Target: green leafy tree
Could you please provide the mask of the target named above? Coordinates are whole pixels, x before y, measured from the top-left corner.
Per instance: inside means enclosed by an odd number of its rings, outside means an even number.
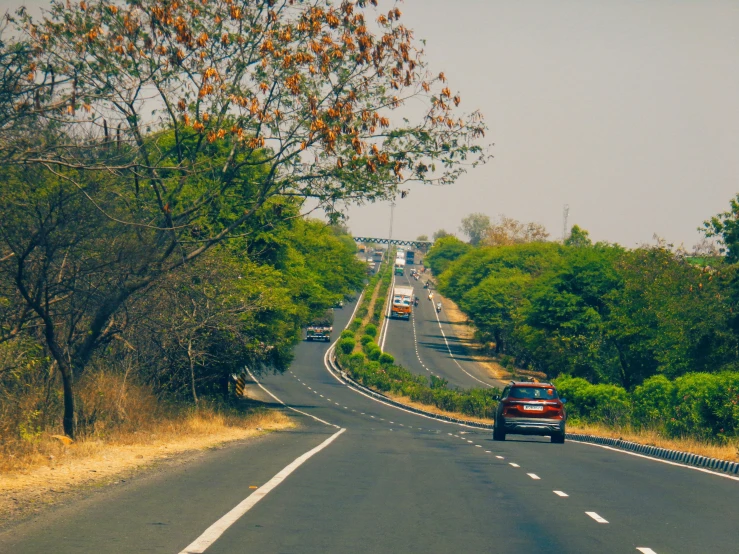
[[[489,216],[481,213],[473,213],[462,219],[460,230],[468,237],[471,245],[476,246],[482,241],[491,225],[491,220]]]
[[[739,195],[731,199],[729,210],[719,214],[704,222],[702,226],[698,230],[703,232],[707,238],[717,238],[722,247],[721,252],[725,254],[727,263],[736,263],[739,259]]]
[[[425,265],[431,268],[435,275],[441,275],[451,262],[452,262],[464,254],[472,248],[469,244],[465,243],[454,236],[448,236],[437,239],[424,260]]]
[[[443,229],[438,229],[440,230],[435,231],[432,236],[434,241],[436,241],[442,238],[453,236],[453,234],[448,232],[447,231]]]
[[[578,225],[573,225],[568,236],[564,241],[565,246],[580,247],[585,247],[593,245],[588,232],[588,231],[579,227]]]

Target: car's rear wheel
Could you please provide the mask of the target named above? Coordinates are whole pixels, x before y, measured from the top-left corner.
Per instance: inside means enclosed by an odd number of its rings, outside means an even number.
[[[563,431],[564,432],[553,434],[551,437],[551,441],[552,443],[563,444],[565,441],[565,432]]]
[[[494,427],[493,432],[493,440],[498,441],[505,441],[506,437],[506,433],[496,427]]]

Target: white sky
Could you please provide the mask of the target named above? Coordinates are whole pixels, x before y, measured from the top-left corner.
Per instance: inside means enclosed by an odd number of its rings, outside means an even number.
[[[521,220],[543,223],[555,239],[561,237],[563,204],[570,204],[569,223],[588,228],[593,238],[630,246],[651,241],[654,233],[689,248],[701,238],[696,228],[709,217],[728,208],[729,201],[739,190],[739,2],[732,0],[406,0],[400,4],[405,25],[427,40],[427,58],[433,70],[445,71],[453,91],[460,90],[466,110],[480,108],[488,121],[495,159],[462,177],[456,185],[442,188],[416,187],[395,208],[393,237],[411,238],[443,228],[457,232],[461,218],[472,212],[484,212],[492,217],[502,213]],[[390,208],[387,203],[350,209],[348,223],[355,235],[388,236]]]
[[[587,228],[593,238],[630,246],[651,241],[654,232],[676,244],[694,245],[700,237],[696,228],[709,217],[728,208],[729,201],[739,190],[739,0],[406,0],[399,4],[405,25],[427,41],[426,52],[432,71],[445,71],[453,91],[460,91],[465,110],[481,109],[487,120],[495,158],[449,187],[411,187],[411,194],[396,206],[393,236],[410,239],[443,228],[456,233],[462,218],[472,212],[483,212],[492,217],[500,214],[545,225],[554,239],[561,237],[563,204],[570,204],[569,223]],[[350,208],[348,224],[356,236],[388,236],[390,209],[388,203]],[[19,7],[21,0],[0,0],[0,11]],[[49,3],[45,0],[26,0],[33,12]],[[380,0],[380,9],[385,13],[393,1]]]

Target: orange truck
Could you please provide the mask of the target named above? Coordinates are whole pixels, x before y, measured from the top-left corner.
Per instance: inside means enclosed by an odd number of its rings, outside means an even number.
[[[393,297],[391,311],[391,318],[410,319],[412,301],[413,303],[413,288],[409,287],[395,287],[393,290]]]

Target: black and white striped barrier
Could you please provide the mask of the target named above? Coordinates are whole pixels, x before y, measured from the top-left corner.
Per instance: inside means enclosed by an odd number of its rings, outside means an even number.
[[[666,460],[687,465],[733,474],[739,474],[739,462],[734,462],[713,458],[706,457],[691,453],[642,444],[625,440],[584,434],[567,433],[567,439],[575,441],[604,445],[619,449],[633,452],[647,456]]]

